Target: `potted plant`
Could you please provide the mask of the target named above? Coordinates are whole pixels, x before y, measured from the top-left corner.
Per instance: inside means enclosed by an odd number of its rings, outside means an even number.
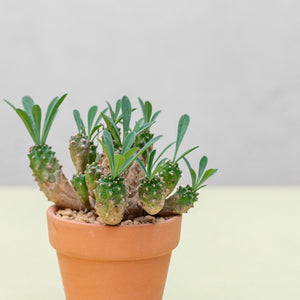
[[[200,159],[197,173],[191,166],[186,156],[199,147],[194,147],[179,155],[179,149],[191,119],[185,114],[179,119],[176,141],[168,144],[159,154],[153,145],[163,136],[155,136],[151,131],[151,127],[159,116],[160,111],[153,113],[150,101],[139,100],[142,117],[132,126],[132,116],[136,110],[126,96],[117,101],[114,108],[107,101],[107,107],[98,114],[98,106],[93,106],[89,109],[86,125],[83,121],[77,109],[73,113],[78,132],[70,138],[69,150],[76,172],[70,182],[65,176],[52,148],[46,142],[51,126],[60,106],[66,98],[66,94],[52,100],[48,106],[43,125],[41,108],[28,96],[22,98],[23,109],[17,108],[5,100],[16,112],[22,120],[34,142],[28,153],[31,169],[40,189],[54,205],[47,210],[47,217],[50,243],[56,249],[65,291],[66,299],[157,300],[162,299],[171,253],[179,242],[181,222],[181,214],[187,212],[197,200],[199,190],[204,187],[205,181],[215,173],[218,169],[206,169],[208,157],[204,156]],[[185,162],[191,175],[191,185],[180,186],[176,189],[182,173],[178,163]],[[165,158],[165,153],[174,146],[172,159]]]

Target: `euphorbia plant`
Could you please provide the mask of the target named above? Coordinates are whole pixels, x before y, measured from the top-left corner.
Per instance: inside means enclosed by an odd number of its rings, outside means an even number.
[[[41,128],[41,109],[29,96],[22,99],[24,110],[16,108],[9,102],[5,100],[17,113],[24,123],[35,144],[30,150],[29,156],[31,169],[41,189],[47,197],[51,201],[61,208],[82,209],[86,211],[94,210],[99,217],[108,225],[117,225],[123,220],[148,214],[155,215],[168,215],[181,214],[187,211],[197,199],[199,189],[204,187],[203,183],[216,172],[216,168],[205,171],[207,160],[206,156],[202,157],[200,161],[198,175],[192,168],[186,157],[192,151],[199,147],[193,147],[178,156],[178,151],[188,127],[190,119],[186,113],[180,118],[177,129],[177,137],[176,142],[170,143],[156,158],[157,150],[153,148],[155,143],[163,136],[150,132],[151,127],[155,122],[161,111],[152,114],[152,103],[138,99],[142,112],[142,117],[131,127],[133,113],[137,110],[132,107],[129,98],[125,96],[116,103],[114,111],[111,104],[107,102],[108,107],[102,110],[97,117],[98,106],[93,106],[88,110],[87,127],[83,122],[78,110],[72,111],[78,131],[70,140],[70,153],[76,172],[71,181],[72,186],[64,175],[54,153],[46,143],[48,134],[59,107],[67,95],[52,100],[48,107],[43,128]],[[185,161],[191,174],[192,184],[184,187],[180,187],[173,193],[181,177],[182,172],[179,166],[181,159]],[[173,159],[169,159],[164,156],[167,150],[175,144]],[[102,147],[102,152],[97,153],[97,141]]]

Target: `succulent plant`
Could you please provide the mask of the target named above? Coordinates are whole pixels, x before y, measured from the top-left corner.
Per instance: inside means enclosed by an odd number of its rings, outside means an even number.
[[[41,126],[42,112],[40,106],[34,103],[33,99],[28,96],[23,97],[22,100],[24,110],[17,108],[7,100],[3,100],[13,108],[22,120],[35,144],[34,146],[30,148],[28,156],[30,161],[30,167],[39,186],[49,200],[61,207],[70,207],[76,209],[82,208],[81,203],[78,197],[64,175],[56,157],[50,146],[47,145],[46,142],[50,129],[60,106],[68,94],[65,94],[61,97],[55,97],[50,103],[47,110],[43,126]]]
[[[191,177],[192,182],[191,186],[187,185],[184,187],[180,186],[175,193],[166,200],[165,205],[163,209],[159,214],[165,215],[186,213],[189,209],[193,207],[195,202],[196,202],[199,194],[198,191],[206,186],[202,184],[209,178],[217,172],[217,169],[208,169],[206,172],[205,170],[208,160],[206,156],[203,156],[200,161],[197,176],[195,170],[191,166],[188,160],[184,156],[184,160],[188,167]]]
[[[97,156],[97,147],[94,143],[94,140],[97,134],[97,131],[104,125],[99,124],[102,118],[102,114],[100,114],[95,122],[95,118],[97,113],[98,107],[93,105],[88,112],[87,130],[78,110],[73,110],[73,115],[78,129],[78,133],[70,138],[69,147],[70,155],[76,170],[82,174],[85,170],[87,164],[94,162]],[[108,110],[106,109],[101,113],[104,113]]]
[[[93,105],[89,110],[86,127],[78,110],[74,110],[73,114],[78,130],[77,134],[71,137],[69,147],[71,158],[77,172],[71,179],[71,184],[66,178],[52,148],[46,142],[50,129],[59,108],[67,95],[57,97],[50,102],[45,117],[43,129],[41,125],[42,114],[40,106],[27,96],[22,99],[24,110],[13,106],[9,101],[5,100],[16,112],[22,120],[33,140],[35,145],[31,147],[28,155],[33,175],[39,186],[49,200],[53,202],[61,208],[95,210],[96,214],[108,225],[117,225],[123,220],[142,216],[146,214],[172,215],[185,213],[192,207],[198,196],[198,191],[205,186],[204,182],[215,173],[216,169],[205,170],[207,163],[207,157],[203,156],[199,162],[198,176],[185,156],[199,146],[195,146],[178,156],[178,151],[188,127],[190,119],[185,113],[180,119],[178,124],[176,141],[167,145],[159,155],[152,145],[163,136],[156,136],[149,130],[155,122],[161,111],[152,114],[152,104],[148,101],[143,102],[139,97],[139,102],[142,116],[131,129],[132,113],[137,110],[132,107],[129,98],[125,96],[116,102],[114,110],[108,101],[107,106],[96,118],[98,107]],[[192,179],[192,185],[181,186],[172,194],[181,177],[182,172],[179,167],[179,163],[182,157],[187,165]],[[173,159],[163,158],[167,150],[175,144]],[[97,153],[98,141],[102,148],[102,152]],[[100,123],[103,118],[104,124]]]
[[[164,168],[164,164],[167,158],[161,159],[162,155],[175,143],[171,143],[163,150],[159,156],[155,160],[156,150],[154,150],[149,154],[148,150],[145,152],[147,153],[146,166],[144,164],[138,157],[137,161],[139,165],[144,172],[146,177],[140,181],[140,185],[138,189],[139,196],[143,207],[146,212],[152,215],[156,214],[163,208],[167,193],[164,184],[163,180],[158,176],[159,172]]]
[[[184,114],[180,119],[178,124],[177,135],[175,150],[174,155],[172,160],[167,160],[164,164],[164,168],[160,171],[160,175],[163,179],[167,194],[170,194],[175,188],[179,181],[181,177],[182,172],[179,167],[178,162],[188,154],[194,150],[198,148],[198,146],[196,146],[186,151],[180,156],[177,158],[178,151],[183,139],[189,125],[190,119],[189,115]]]

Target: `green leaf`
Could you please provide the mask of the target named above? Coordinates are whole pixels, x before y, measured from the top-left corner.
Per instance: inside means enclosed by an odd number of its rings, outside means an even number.
[[[173,159],[174,162],[176,159],[177,153],[182,141],[188,127],[190,121],[190,117],[189,116],[185,114],[186,115],[181,116],[180,120],[179,120],[177,132],[176,147]]]
[[[101,114],[106,124],[107,128],[108,131],[110,132],[117,144],[117,148],[118,147],[122,145],[121,140],[118,129],[115,124],[111,118],[107,116],[102,113]]]
[[[122,99],[121,105],[123,121],[123,138],[126,137],[127,133],[128,133],[130,124],[131,116],[131,104],[129,99],[127,98],[129,97],[124,96]]]
[[[26,127],[33,140],[35,144],[39,144],[39,141],[36,140],[36,136],[34,131],[32,127],[31,121],[29,117],[26,112],[21,109],[18,109],[17,107],[16,111],[19,116],[22,120]]]
[[[108,148],[102,140],[98,139],[98,140],[100,143],[107,157],[110,169],[111,174],[113,174],[114,170],[114,166],[113,159],[110,152]]]
[[[28,96],[24,96],[22,99],[22,103],[25,111],[29,117],[33,120],[32,111],[32,107],[34,106],[34,102],[32,98]]]
[[[102,113],[105,114],[107,112],[108,108],[105,108],[100,114],[97,119],[94,125],[95,126],[97,126],[102,119]]]
[[[89,109],[88,114],[88,138],[90,139],[91,136],[90,135],[92,128],[94,120],[95,117],[97,112],[98,108],[97,106],[93,106]]]
[[[111,174],[114,174],[115,167],[114,164],[114,147],[112,137],[109,131],[105,130],[104,129],[103,134],[104,142],[109,152],[111,159]]]
[[[120,99],[116,102],[115,115],[115,119],[113,120],[117,123],[116,124],[119,122],[116,122],[121,108],[121,100]]]
[[[146,118],[146,112],[145,105],[141,98],[138,98],[140,105],[143,113],[144,121]]]
[[[115,168],[114,172],[113,177],[114,179],[117,175],[119,171],[124,164],[126,160],[126,159],[123,155],[117,154],[116,156],[115,154],[114,161]]]
[[[160,162],[156,167],[152,173],[149,179],[153,179],[154,176],[162,170],[164,169],[164,164],[163,166],[164,162],[168,159],[166,158],[160,161]]]
[[[77,124],[78,133],[81,133],[83,131],[84,125],[82,119],[78,110],[76,109],[74,110],[73,111],[73,115],[75,120],[76,126]]]
[[[198,185],[199,185],[199,186],[203,183],[209,178],[217,172],[217,169],[208,169],[204,174],[201,180]]]
[[[196,179],[196,173],[195,171],[191,166],[188,160],[184,157],[183,158],[184,160],[187,165],[188,168],[191,176],[192,181],[192,185],[193,189],[195,187]]]
[[[5,102],[12,108],[16,111],[16,107],[11,103],[7,100],[4,99]]]
[[[141,127],[137,128],[135,132],[136,132],[136,136],[137,135],[144,131],[144,130],[148,130],[154,123],[144,123]]]
[[[38,143],[40,143],[40,139],[41,125],[41,115],[42,117],[41,109],[39,105],[34,105],[32,108],[32,113],[33,119],[35,126],[36,130],[36,134]]]
[[[198,148],[200,147],[198,146],[196,146],[192,148],[183,153],[175,162],[176,163],[179,161],[188,154]]]
[[[125,153],[132,147],[133,143],[135,140],[136,135],[135,132],[130,132],[125,138],[122,148],[121,154],[124,155],[124,153]]]
[[[49,104],[46,116],[46,119],[45,119],[43,128],[42,137],[41,143],[43,144],[45,143],[49,133],[49,131],[53,122],[59,107],[67,96],[67,94],[64,94],[62,97],[57,100],[56,99],[56,98]],[[49,111],[49,107],[51,105],[50,109]],[[53,101],[53,105],[52,103]]]
[[[148,174],[151,174],[153,163],[156,152],[156,150],[153,150],[150,154],[148,160],[148,164],[147,162],[148,168],[147,166],[148,170]],[[147,153],[149,153],[149,151],[148,151],[149,149],[147,149]]]
[[[128,167],[138,158],[141,154],[153,144],[157,141],[163,136],[161,135],[158,136],[153,138],[145,144],[139,152],[132,157],[128,159],[124,165],[123,166],[119,173],[120,174],[122,174],[126,169]]]
[[[173,142],[171,143],[165,147],[158,157],[155,161],[154,164],[159,160],[162,156],[171,146],[175,144],[175,142]]]
[[[22,99],[22,103],[25,111],[29,118],[32,126],[32,128],[35,134],[37,142],[40,138],[39,135],[37,133],[36,126],[35,128],[35,123],[33,118],[32,109],[34,105],[34,102],[32,98],[28,96],[24,96]]]
[[[151,123],[155,121],[158,116],[161,112],[161,110],[160,110],[155,113],[154,114],[151,119]]]
[[[107,103],[110,113],[112,121],[113,120],[115,120],[115,115],[113,110],[109,102],[107,101],[105,102]]]
[[[49,103],[45,117],[43,130],[44,132],[45,124],[47,124],[49,120],[49,118],[50,116],[54,106],[59,99],[59,97],[56,97]]]
[[[103,124],[99,124],[99,125],[93,127],[93,128],[90,134],[90,140],[94,140],[97,135],[96,134],[93,138],[94,133],[101,127],[105,127],[104,126]]]
[[[145,116],[146,114],[145,122],[148,122],[146,123],[150,122],[151,117],[152,113],[152,106],[150,102],[148,101],[146,101],[145,104]]]
[[[200,181],[205,169],[207,165],[208,160],[206,156],[203,156],[200,161],[199,164],[198,174],[197,181],[196,185],[198,185]]]
[[[129,149],[126,153],[122,154],[125,156],[126,160],[128,159],[136,153],[139,149],[138,147],[136,147]]]
[[[148,172],[145,167],[142,161],[138,158],[137,157],[137,162],[138,164],[145,174],[146,177],[149,178],[149,176]]]

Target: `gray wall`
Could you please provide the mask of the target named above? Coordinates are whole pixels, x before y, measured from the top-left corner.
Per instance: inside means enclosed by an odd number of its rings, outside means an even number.
[[[0,5],[0,96],[20,105],[22,95],[30,95],[45,109],[48,102],[55,96],[68,91],[68,98],[61,108],[48,141],[55,148],[68,176],[74,171],[67,151],[68,139],[76,130],[72,115],[72,108],[79,108],[85,116],[88,107],[94,104],[104,107],[104,100],[114,101],[126,93],[137,106],[137,97],[151,100],[155,108],[164,110],[159,123],[154,132],[165,134],[166,138],[158,147],[175,139],[177,122],[181,114],[188,113],[191,117],[190,129],[185,141],[185,148],[200,144],[200,150],[189,157],[196,164],[200,155],[208,154],[210,167],[219,167],[219,174],[211,181],[211,185],[298,185],[300,177],[300,143],[299,139],[300,119],[300,34],[299,1],[282,0],[238,1],[211,0],[207,1],[60,1],[19,1],[1,0]],[[0,102],[1,154],[0,185],[18,185],[33,184],[26,155],[32,141],[15,114],[6,104]]]

